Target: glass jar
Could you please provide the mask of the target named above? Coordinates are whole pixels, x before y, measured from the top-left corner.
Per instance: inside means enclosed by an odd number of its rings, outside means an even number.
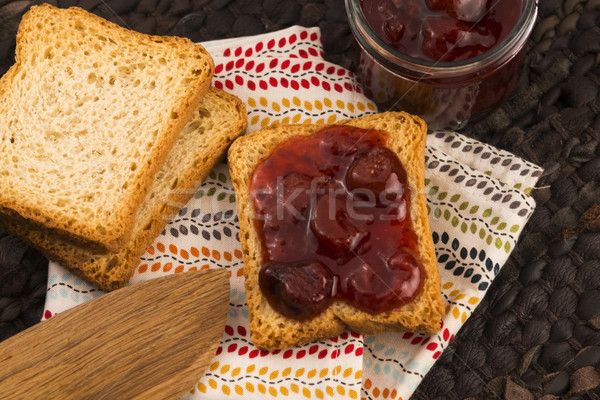
[[[474,57],[463,60],[439,62],[422,60],[404,54],[381,39],[370,26],[361,7],[361,0],[345,0],[349,23],[354,36],[361,49],[360,61],[358,75],[365,92],[379,107],[381,111],[390,110],[403,110],[421,117],[426,121],[430,129],[461,129],[472,119],[476,119],[500,104],[513,90],[522,72],[526,43],[532,31],[537,15],[537,0],[521,0],[522,11],[514,28],[502,39],[487,51]]]

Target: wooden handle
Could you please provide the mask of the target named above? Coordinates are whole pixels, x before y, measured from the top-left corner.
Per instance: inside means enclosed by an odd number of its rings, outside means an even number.
[[[179,398],[194,386],[210,363],[216,351],[225,325],[229,303],[229,281],[225,270],[205,270],[162,277],[114,291],[64,312],[0,343],[0,397],[7,399],[162,399]]]

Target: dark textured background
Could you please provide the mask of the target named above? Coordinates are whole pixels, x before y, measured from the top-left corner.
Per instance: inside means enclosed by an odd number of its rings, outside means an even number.
[[[519,244],[480,305],[424,380],[412,399],[504,398],[509,399],[600,399],[600,146],[600,0],[540,0],[540,15],[528,47],[527,69],[516,91],[503,106],[478,123],[466,128],[465,134],[508,150],[544,167],[545,172],[533,194],[538,207],[521,237]],[[146,33],[186,36],[195,41],[250,35],[276,30],[296,24],[321,27],[327,59],[355,71],[356,49],[346,22],[343,0],[57,0],[48,2],[63,7],[77,5],[121,25]],[[48,262],[17,239],[0,232],[0,341],[38,322],[42,316]],[[16,28],[23,12],[38,1],[0,1],[0,76],[13,62]]]

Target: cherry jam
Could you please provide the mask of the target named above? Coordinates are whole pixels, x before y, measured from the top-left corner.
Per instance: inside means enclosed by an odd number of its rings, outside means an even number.
[[[366,94],[383,110],[403,110],[422,117],[431,129],[461,129],[471,120],[479,118],[500,105],[516,86],[524,65],[525,45],[533,28],[537,13],[537,0],[345,0],[350,26],[361,51],[358,75]]]
[[[516,25],[521,13],[521,0],[511,0],[508,7],[505,0],[361,0],[362,10],[367,21],[375,33],[388,44],[410,57],[432,61],[457,61],[471,58],[486,52],[507,36]]]
[[[292,138],[279,146],[256,167],[251,180],[250,196],[255,212],[255,225],[261,238],[263,265],[259,273],[259,283],[261,290],[273,308],[285,316],[302,321],[318,315],[334,300],[343,300],[357,308],[372,313],[378,313],[399,307],[413,299],[419,292],[425,278],[423,268],[418,259],[417,240],[410,219],[410,192],[406,182],[406,173],[395,153],[385,147],[387,133],[344,126],[331,126],[309,136]]]

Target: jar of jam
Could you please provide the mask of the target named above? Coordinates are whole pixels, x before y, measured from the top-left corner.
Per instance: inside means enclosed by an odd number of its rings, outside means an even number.
[[[374,100],[382,110],[402,110],[418,115],[426,121],[430,129],[461,129],[471,120],[478,118],[501,103],[514,89],[523,69],[525,45],[533,28],[537,13],[537,0],[345,0],[351,30],[361,49],[361,54],[358,75],[366,94]]]

